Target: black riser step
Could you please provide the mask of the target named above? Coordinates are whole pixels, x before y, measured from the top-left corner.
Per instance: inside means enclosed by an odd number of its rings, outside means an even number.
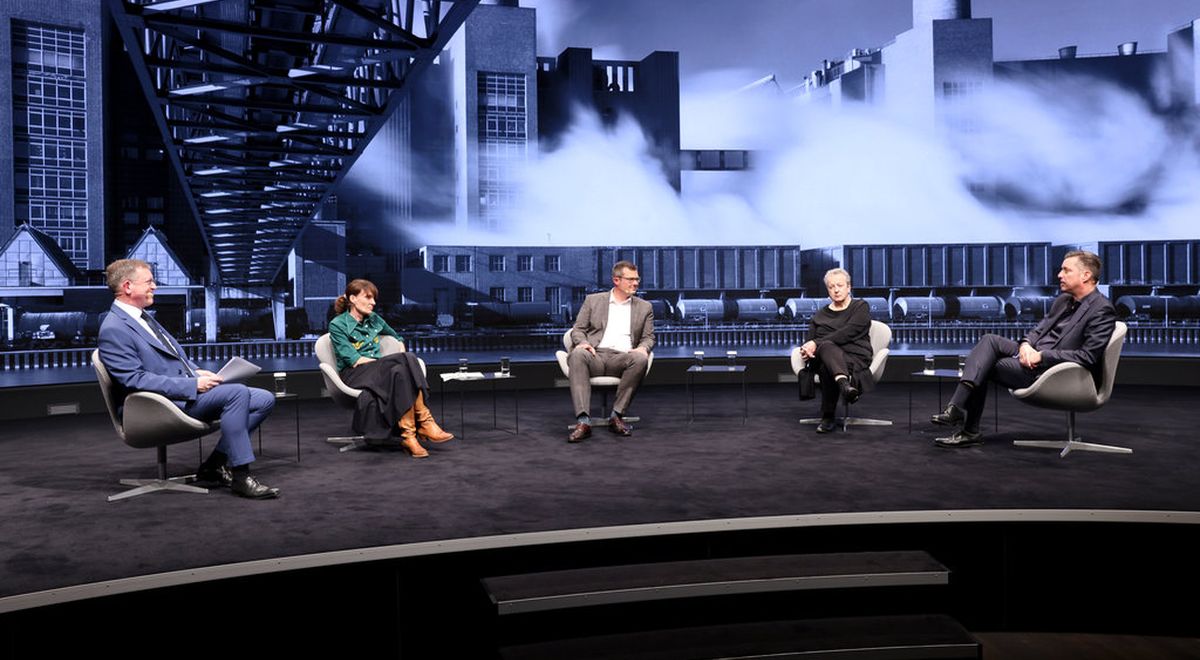
[[[706,660],[713,659],[789,658],[845,660],[979,659],[982,652],[980,642],[956,621],[944,615],[906,615],[894,616],[760,622],[576,638],[501,648],[500,655],[505,660],[598,660],[619,658],[623,660]]]
[[[482,583],[500,615],[517,614],[578,607],[721,595],[764,593],[801,590],[930,585],[948,584],[949,570],[923,551],[877,552],[779,555],[665,562],[575,569],[483,578]]]

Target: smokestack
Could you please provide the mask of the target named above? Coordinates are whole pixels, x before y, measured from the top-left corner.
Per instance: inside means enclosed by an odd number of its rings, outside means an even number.
[[[1125,56],[1136,55],[1137,51],[1137,41],[1122,42],[1118,47],[1118,55]]]
[[[1077,54],[1077,45],[1071,45],[1069,46],[1065,46],[1058,49],[1058,53],[1059,59],[1075,59]]]
[[[934,20],[971,19],[971,0],[913,0],[913,26],[924,25]]]

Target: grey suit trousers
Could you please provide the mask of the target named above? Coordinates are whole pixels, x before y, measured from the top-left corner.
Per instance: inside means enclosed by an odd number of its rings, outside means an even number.
[[[589,378],[596,376],[618,376],[620,381],[612,408],[613,412],[624,415],[646,373],[648,356],[640,351],[621,352],[610,349],[597,349],[595,354],[577,347],[568,354],[569,379],[573,405],[577,416],[590,413],[591,385]]]

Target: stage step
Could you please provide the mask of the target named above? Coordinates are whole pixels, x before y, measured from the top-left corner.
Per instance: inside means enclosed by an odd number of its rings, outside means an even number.
[[[483,578],[483,585],[499,615],[527,613],[578,607],[706,596],[803,590],[948,584],[949,570],[924,551],[876,552],[780,555],[664,562],[575,569]]]
[[[501,648],[500,655],[506,660],[598,660],[608,658],[627,660],[704,660],[711,659],[790,658],[843,660],[980,659],[982,652],[980,642],[956,621],[944,615],[906,615],[893,616],[762,622],[576,638]]]

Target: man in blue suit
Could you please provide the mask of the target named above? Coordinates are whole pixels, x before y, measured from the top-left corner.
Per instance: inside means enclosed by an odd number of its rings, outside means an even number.
[[[945,411],[933,416],[931,421],[938,425],[963,427],[950,436],[934,439],[939,447],[956,448],[982,444],[983,437],[979,426],[987,394],[987,381],[992,380],[1013,389],[1028,387],[1048,368],[1063,362],[1077,363],[1090,370],[1098,384],[1102,376],[1104,352],[1115,328],[1116,315],[1113,305],[1097,288],[1102,265],[1098,256],[1088,251],[1072,251],[1065,255],[1058,275],[1061,292],[1042,321],[1019,342],[993,334],[985,334],[967,357],[960,382]]]
[[[123,259],[111,263],[106,270],[107,282],[115,297],[113,306],[101,325],[99,336],[99,355],[114,380],[114,399],[121,403],[130,392],[151,391],[169,398],[189,416],[205,421],[221,420],[221,437],[215,449],[197,470],[197,480],[228,486],[239,496],[255,499],[275,498],[280,490],[262,484],[250,472],[250,464],[255,460],[249,434],[267,417],[274,405],[274,397],[270,392],[233,383],[226,384],[214,373],[199,368],[187,358],[182,348],[145,309],[153,305],[156,286],[149,264],[141,260]]]

